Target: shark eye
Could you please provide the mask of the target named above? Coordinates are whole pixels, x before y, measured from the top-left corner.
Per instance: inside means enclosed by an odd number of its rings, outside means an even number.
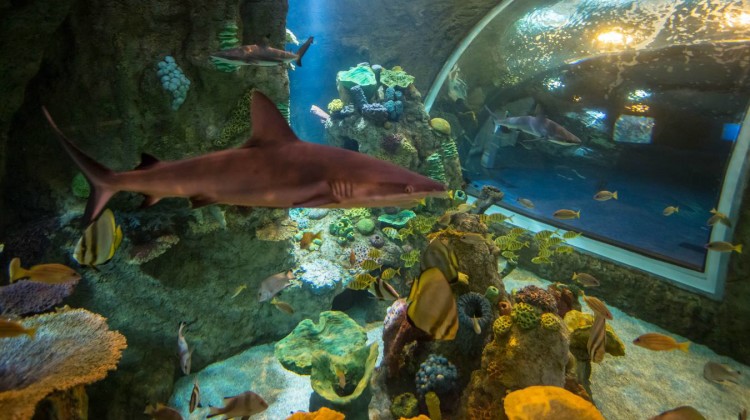
[[[406,192],[404,193],[410,194],[414,192],[414,187],[411,185],[407,185],[404,190]]]

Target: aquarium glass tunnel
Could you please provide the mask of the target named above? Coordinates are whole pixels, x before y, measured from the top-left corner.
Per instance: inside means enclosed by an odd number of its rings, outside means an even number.
[[[678,5],[667,1],[631,2],[609,1],[502,2],[478,23],[446,62],[425,100],[427,109],[453,113],[465,129],[458,141],[462,167],[472,195],[488,185],[500,188],[505,194],[498,211],[514,215],[513,222],[526,228],[548,226],[554,229],[581,231],[585,236],[572,241],[575,246],[653,273],[709,295],[721,296],[727,256],[707,251],[704,244],[729,238],[737,213],[742,190],[749,133],[743,128],[748,104],[748,76],[743,64],[749,60],[748,40],[750,16],[733,2],[694,1]],[[716,211],[728,216],[724,223],[706,224]],[[561,220],[552,215],[560,209],[572,210],[576,215]],[[603,190],[605,197],[593,197]]]

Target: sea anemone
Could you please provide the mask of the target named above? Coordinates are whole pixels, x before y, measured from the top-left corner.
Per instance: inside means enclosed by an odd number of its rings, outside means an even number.
[[[497,302],[499,303],[497,304],[500,315],[510,315],[512,310],[512,307],[509,301],[502,300]]]
[[[469,292],[459,297],[457,302],[459,321],[462,327],[474,330],[475,326],[473,319],[476,319],[479,327],[482,332],[493,322],[493,313],[489,301],[481,294],[474,292]]]

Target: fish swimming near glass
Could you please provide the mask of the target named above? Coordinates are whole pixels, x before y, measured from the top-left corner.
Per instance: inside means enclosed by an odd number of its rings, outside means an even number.
[[[119,191],[137,192],[146,195],[144,205],[149,206],[166,197],[188,197],[195,208],[217,203],[275,208],[312,207],[339,208],[404,206],[418,202],[426,197],[444,197],[448,195],[444,184],[399,166],[364,154],[335,147],[302,141],[296,136],[271,100],[257,90],[252,93],[251,109],[252,131],[250,139],[240,147],[211,153],[176,161],[161,161],[147,154],[142,155],[142,164],[132,171],[115,172],[97,162],[82,151],[60,131],[45,108],[44,113],[65,150],[80,168],[91,186],[91,193],[82,222],[86,226],[101,213],[111,197]]]
[[[101,215],[94,223],[89,224],[81,238],[79,240],[74,251],[73,257],[80,265],[95,268],[110,261],[119,247],[123,237],[121,227],[117,225],[113,214],[111,210],[105,209]]]
[[[722,223],[728,227],[732,227],[732,223],[730,218],[724,213],[718,212],[716,208],[711,209],[712,216],[707,220],[707,225],[712,226],[718,223]]]
[[[223,401],[224,406],[220,408],[214,407],[210,407],[210,413],[206,418],[211,418],[219,415],[224,414],[226,419],[238,417],[246,419],[253,415],[265,411],[268,407],[267,402],[259,395],[252,391],[248,391],[232,397],[225,397]]]
[[[291,285],[290,280],[294,279],[293,271],[290,270],[282,272],[270,276],[263,280],[258,291],[258,302],[264,302],[270,300],[282,290]]]
[[[433,267],[421,273],[420,277],[413,282],[408,299],[407,319],[416,327],[437,340],[454,340],[458,330],[458,315],[456,301],[448,281],[440,269]]]
[[[50,284],[58,284],[72,282],[80,280],[81,276],[73,269],[62,264],[53,263],[49,264],[43,264],[35,265],[27,269],[22,267],[20,258],[17,257],[12,259],[9,265],[9,275],[10,283],[26,278],[32,281]]]
[[[722,382],[727,381],[735,383],[739,383],[741,374],[741,372],[734,369],[725,364],[717,363],[709,360],[704,366],[703,374],[705,379],[714,382]]]
[[[276,66],[294,61],[298,67],[302,67],[302,58],[313,41],[313,37],[309,37],[296,53],[291,52],[270,47],[266,41],[253,45],[247,45],[211,53],[210,57],[220,63],[235,65]]]
[[[541,111],[541,107],[537,107],[536,116],[501,117],[493,113],[488,107],[484,106],[490,114],[495,127],[495,132],[502,127],[520,130],[535,137],[534,139],[525,141],[545,140],[549,142],[564,146],[576,146],[581,144],[581,140],[561,125],[547,118]]]

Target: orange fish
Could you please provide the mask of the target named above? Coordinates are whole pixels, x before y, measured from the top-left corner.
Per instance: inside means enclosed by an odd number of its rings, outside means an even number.
[[[349,256],[349,263],[352,267],[356,264],[357,260],[355,252],[352,249]]]
[[[317,233],[307,232],[304,233],[301,240],[300,241],[300,249],[308,249],[309,247],[312,243],[314,239],[322,239],[322,231],[318,231]]]
[[[57,284],[76,281],[82,277],[71,268],[61,264],[42,264],[33,266],[29,269],[25,269],[21,266],[21,262],[19,258],[13,258],[9,266],[9,270],[10,282],[12,283],[20,279],[27,278],[32,281],[40,282],[50,284]]]
[[[0,318],[0,338],[5,338],[16,337],[25,334],[34,339],[36,332],[36,328],[25,328],[20,322],[7,319]]]
[[[690,342],[679,343],[674,339],[665,335],[657,333],[648,333],[640,336],[633,341],[633,344],[654,351],[669,351],[678,349],[684,352],[688,352]]]

